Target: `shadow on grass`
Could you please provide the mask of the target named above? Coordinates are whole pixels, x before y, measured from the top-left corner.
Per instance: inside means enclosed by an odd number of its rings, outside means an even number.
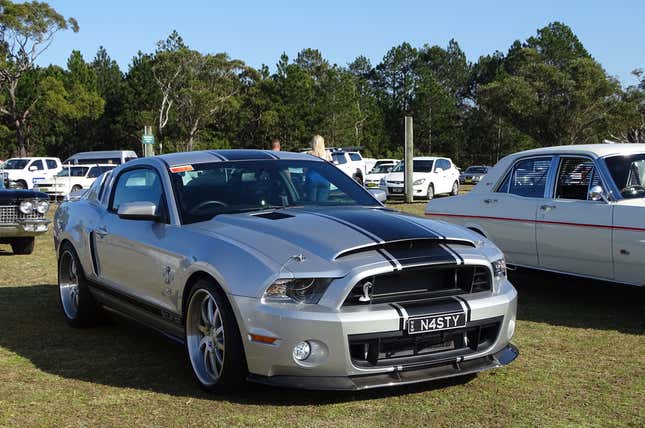
[[[323,404],[397,396],[453,386],[468,382],[470,378],[459,378],[399,387],[359,392],[315,392],[272,388],[249,384],[239,393],[219,396],[201,392],[195,384],[182,346],[138,324],[119,318],[92,329],[79,330],[66,326],[58,307],[58,288],[52,284],[20,287],[0,287],[0,346],[18,355],[18,360],[24,360],[42,371],[65,378],[106,385],[152,391],[177,396],[218,400],[236,403],[281,406]],[[513,280],[517,283],[520,294],[519,317],[526,320],[576,327],[599,329],[611,329],[636,334],[643,334],[643,290],[632,287],[619,287],[585,281],[572,280],[526,271],[513,272]],[[520,283],[521,275],[528,276]]]
[[[551,273],[519,268],[509,272],[509,278],[518,291],[518,319],[546,323],[557,326],[604,330],[613,330],[630,334],[645,334],[645,288],[598,281]]]

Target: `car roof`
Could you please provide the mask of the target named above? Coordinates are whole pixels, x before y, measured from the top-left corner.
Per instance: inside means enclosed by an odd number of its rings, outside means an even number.
[[[413,157],[413,160],[431,160],[444,159],[448,159],[446,158],[430,156],[421,156],[419,157]]]
[[[80,152],[73,155],[68,158],[83,157],[89,157],[89,158],[97,156],[115,155],[119,156],[123,154],[130,155],[134,154],[136,156],[135,152],[131,150],[113,150],[109,151],[98,151]]]
[[[158,159],[170,166],[174,166],[190,164],[250,160],[274,160],[285,159],[300,160],[319,161],[323,162],[323,160],[310,154],[290,152],[263,150],[241,149],[227,149],[225,150],[211,150],[184,152],[180,152],[155,156],[154,158]],[[139,158],[139,160],[133,160],[127,163],[129,164],[135,163],[147,158]]]
[[[645,144],[629,144],[617,143],[615,144],[598,144],[576,145],[556,146],[533,149],[520,152],[513,154],[513,156],[541,155],[554,154],[575,154],[588,155],[594,157],[603,157],[615,155],[621,155],[645,152]]]

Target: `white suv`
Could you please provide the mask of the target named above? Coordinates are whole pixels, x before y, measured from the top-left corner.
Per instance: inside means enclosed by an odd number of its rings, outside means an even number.
[[[334,150],[330,151],[333,163],[340,169],[359,183],[362,184],[367,174],[366,169],[366,165],[360,153],[355,151]]]
[[[6,161],[0,173],[0,177],[4,182],[6,187],[11,187],[21,189],[32,189],[41,182],[50,179],[62,170],[62,165],[59,158],[41,157],[30,157],[26,158],[13,158]]]
[[[436,194],[446,194],[457,195],[459,191],[459,171],[449,158],[433,157],[413,157],[413,193],[414,197],[420,197],[428,199],[432,199]],[[404,197],[404,175],[405,167],[403,161],[394,168],[393,172],[384,177],[381,181],[379,187],[387,193],[388,198]]]

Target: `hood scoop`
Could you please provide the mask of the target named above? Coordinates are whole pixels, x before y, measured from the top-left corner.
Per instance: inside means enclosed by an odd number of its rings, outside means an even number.
[[[440,244],[450,244],[465,245],[471,247],[476,247],[475,243],[469,240],[463,239],[437,238],[422,238],[418,239],[405,239],[367,245],[348,249],[337,254],[334,258],[337,260],[344,257],[359,253],[377,250],[385,250],[392,253],[397,253],[406,254],[407,257],[414,257],[430,253]]]
[[[275,211],[271,212],[256,214],[252,216],[257,217],[264,218],[270,220],[278,220],[295,217],[292,215]]]

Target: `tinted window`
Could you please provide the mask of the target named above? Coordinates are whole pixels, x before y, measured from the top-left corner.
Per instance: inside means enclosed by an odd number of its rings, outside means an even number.
[[[440,168],[445,171],[449,169],[450,169],[451,166],[449,161],[445,159],[440,159],[436,161],[437,166],[435,167]]]
[[[468,173],[479,173],[483,174],[487,173],[487,168],[485,167],[476,167],[470,166],[472,167],[468,167],[465,172]]]
[[[593,179],[594,173],[594,166],[591,160],[584,158],[572,158],[563,157],[560,161],[559,171],[556,184],[555,199],[565,199],[588,200],[588,190]]]
[[[95,167],[92,167],[89,172],[89,173],[86,178],[95,178],[99,176],[103,173],[109,170],[113,169],[113,167],[105,166],[99,166]]]
[[[163,189],[158,174],[153,169],[138,169],[127,171],[118,176],[115,189],[112,197],[111,210],[117,211],[120,205],[124,203],[139,201],[146,201],[154,203],[159,207],[163,207]]]
[[[413,160],[413,172],[422,172],[427,173],[432,172],[434,161],[432,160]],[[393,172],[405,172],[405,162],[401,162],[394,168]]]
[[[344,153],[332,153],[332,157],[333,163],[338,164],[343,164],[347,163],[347,161]]]
[[[512,169],[507,175],[497,191],[504,193],[509,193],[526,197],[543,197],[545,192],[546,184],[551,162],[551,157],[541,157],[522,160],[516,163]]]
[[[113,158],[100,158],[78,159],[74,159],[73,162],[75,164],[87,165],[92,164],[109,164],[120,165],[121,163],[121,159],[117,157]]]
[[[47,159],[46,162],[48,170],[49,169],[55,169],[59,166],[58,165],[56,161],[51,159]]]
[[[42,160],[35,160],[30,164],[29,168],[34,167],[37,169],[35,170],[43,170],[45,169]]]
[[[69,177],[67,176],[76,177],[83,177],[87,174],[88,168],[89,167],[82,167],[74,166],[72,167],[66,167],[61,170],[62,171],[57,174],[58,177]]]
[[[349,153],[350,159],[353,161],[361,161],[362,159],[361,155],[357,153]]]
[[[27,165],[29,161],[28,159],[11,159],[7,161],[6,161],[3,167],[5,169],[13,169],[17,170],[24,169]]]
[[[170,173],[184,224],[207,220],[217,215],[299,206],[315,207],[320,206],[378,206],[377,202],[360,186],[351,178],[327,162],[292,160],[278,160],[274,161],[251,161],[221,162],[192,165],[193,171]]]

